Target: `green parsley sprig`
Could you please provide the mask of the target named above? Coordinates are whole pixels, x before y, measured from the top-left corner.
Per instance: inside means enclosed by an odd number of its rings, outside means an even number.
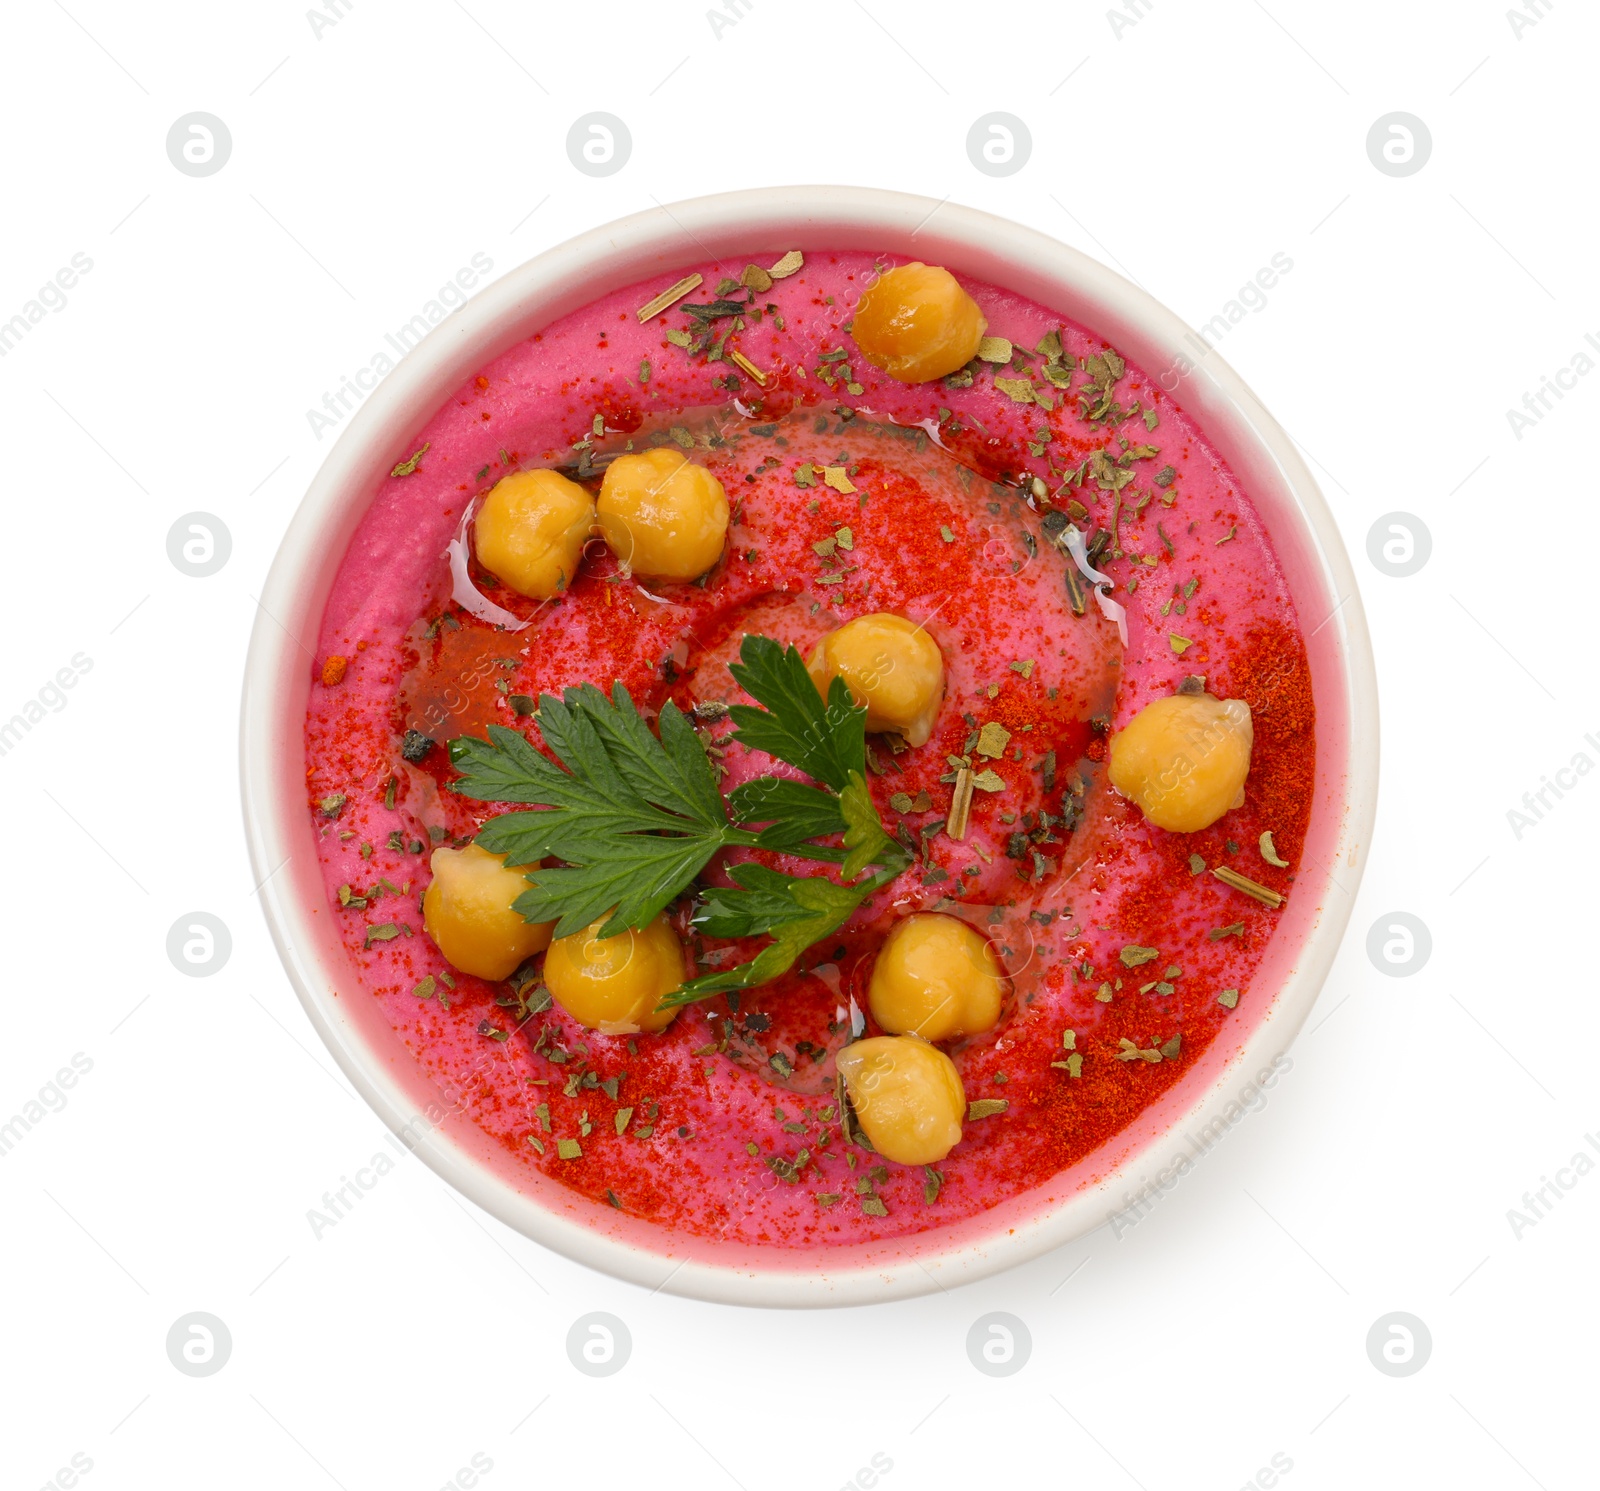
[[[704,743],[677,706],[666,703],[652,732],[619,682],[608,697],[591,683],[541,697],[533,717],[554,762],[513,729],[490,725],[487,741],[461,736],[450,743],[451,760],[462,774],[453,790],[477,800],[538,805],[489,819],[475,838],[482,847],[518,865],[553,857],[562,864],[539,869],[513,906],[528,921],[555,921],[554,936],[566,936],[609,914],[599,933],[603,938],[641,927],[690,888],[719,849],[765,848],[840,866],[843,883],[824,876],[787,876],[752,862],[731,869],[734,886],[705,888],[693,919],[704,934],[721,938],[769,935],[773,941],[745,964],[696,978],[665,998],[665,1008],[768,982],[790,969],[805,949],[839,929],[870,894],[909,865],[908,853],[884,829],[865,780],[865,709],[852,704],[843,680],[834,679],[826,699],[819,694],[798,651],[765,637],[746,636],[731,673],[759,706],[733,705],[734,740],[797,767],[817,786],[769,775],[752,779],[724,798]],[[814,841],[841,834],[843,848]]]

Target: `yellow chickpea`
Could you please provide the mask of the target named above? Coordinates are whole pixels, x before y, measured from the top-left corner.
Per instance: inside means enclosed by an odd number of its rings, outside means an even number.
[[[475,548],[479,561],[504,584],[522,595],[536,599],[549,599],[568,588],[577,572],[584,544],[593,531],[595,507],[584,488],[549,469],[514,472],[498,482],[485,499],[475,519]]]
[[[606,468],[597,507],[599,528],[612,551],[637,577],[689,582],[709,570],[721,555],[729,523],[730,506],[722,483],[704,467],[688,461],[680,451],[664,448],[618,456]]]
[[[853,1043],[838,1053],[837,1062],[862,1129],[877,1152],[888,1160],[907,1165],[929,1165],[943,1159],[960,1140],[967,1103],[959,1075],[947,1054],[913,1036],[873,1037]]]
[[[869,984],[868,1003],[879,1026],[893,1034],[912,1034],[931,1042],[988,1031],[998,1020],[1007,982],[993,945],[976,929],[956,917],[935,913],[916,913],[898,922],[879,950]]]
[[[827,635],[818,643],[807,662],[808,672],[825,698],[833,677],[843,677],[854,703],[867,707],[867,730],[899,732],[910,746],[921,746],[930,738],[943,696],[945,679],[943,658],[936,643],[923,628],[894,613],[873,613],[854,619]]]
[[[434,851],[429,862],[433,877],[423,896],[424,929],[450,964],[462,972],[493,981],[508,978],[524,960],[549,946],[553,923],[528,923],[511,905],[529,886],[524,869],[508,867],[502,858],[472,843],[458,850],[442,846]]]
[[[554,999],[579,1022],[606,1035],[662,1030],[676,1016],[676,1009],[657,1011],[661,999],[684,983],[684,954],[679,938],[663,915],[659,915],[641,931],[625,930],[614,937],[600,938],[597,933],[609,918],[602,917],[585,929],[552,942],[544,963],[544,980]]]
[[[958,370],[975,355],[988,324],[977,304],[946,269],[914,262],[887,271],[863,294],[854,313],[851,335],[868,361],[900,382],[917,383],[939,378]]]
[[[1220,700],[1207,693],[1173,695],[1150,702],[1109,742],[1109,778],[1118,792],[1137,803],[1150,823],[1170,831],[1188,833],[1204,829],[1244,802],[1244,786],[1252,758],[1253,728],[1249,705],[1241,700]]]

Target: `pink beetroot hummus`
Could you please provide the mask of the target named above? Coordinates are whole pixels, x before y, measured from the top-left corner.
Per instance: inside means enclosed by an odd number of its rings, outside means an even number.
[[[716,341],[691,351],[700,323],[681,301],[640,324],[636,314],[668,281],[634,285],[572,313],[478,370],[416,435],[397,474],[374,473],[374,498],[344,557],[321,627],[306,732],[306,809],[318,830],[328,905],[359,981],[346,995],[375,1002],[428,1077],[464,1094],[465,1115],[502,1146],[510,1171],[543,1172],[600,1225],[619,1211],[690,1241],[793,1250],[895,1238],[959,1223],[1023,1193],[1085,1182],[1105,1167],[1097,1158],[1228,1026],[1231,1040],[1260,1017],[1273,991],[1251,987],[1278,913],[1208,873],[1218,865],[1289,896],[1312,801],[1314,714],[1300,623],[1254,508],[1205,438],[1146,374],[1066,315],[982,282],[962,281],[1011,353],[952,379],[902,386],[867,364],[846,329],[861,288],[891,259],[806,248],[804,266],[708,324]],[[872,789],[886,825],[917,846],[918,862],[778,983],[689,1007],[661,1035],[599,1036],[542,1000],[536,976],[516,988],[452,973],[421,928],[430,849],[469,838],[496,807],[454,795],[446,742],[498,722],[538,736],[527,714],[540,692],[620,680],[648,715],[670,698],[702,720],[731,786],[771,765],[727,741],[719,704],[748,702],[727,671],[745,632],[802,647],[855,615],[893,610],[924,624],[946,658],[948,689],[932,741],[897,754],[874,738]],[[719,476],[734,507],[726,554],[703,583],[644,588],[597,544],[566,595],[541,607],[470,571],[488,600],[529,623],[516,631],[480,620],[456,602],[447,550],[470,506],[510,470],[551,465],[595,486],[608,455],[663,442],[680,447]],[[948,1158],[929,1170],[888,1165],[843,1137],[832,1063],[865,999],[873,952],[896,916],[934,907],[971,921],[995,942],[1014,987],[999,1027],[950,1051],[978,1116]],[[1104,781],[1105,735],[1191,674],[1252,707],[1256,741],[1244,805],[1198,835],[1161,833]],[[1092,540],[1126,617],[1126,647],[1059,542],[1067,521]],[[964,841],[944,835],[953,757],[984,773]],[[699,939],[677,918],[703,971],[743,960],[749,950]],[[707,305],[743,265],[704,263],[689,304]],[[414,762],[401,753],[409,730],[436,743]]]

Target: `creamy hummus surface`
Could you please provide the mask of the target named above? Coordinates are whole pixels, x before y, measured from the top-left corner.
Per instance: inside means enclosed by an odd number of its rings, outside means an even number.
[[[1057,1198],[1105,1171],[1111,1145],[1216,1040],[1237,1045],[1276,993],[1252,983],[1279,912],[1212,873],[1217,867],[1291,897],[1312,800],[1315,720],[1300,622],[1254,508],[1205,438],[1148,376],[1067,316],[990,285],[962,280],[989,323],[982,354],[963,374],[918,385],[894,382],[860,356],[847,328],[860,295],[891,259],[805,247],[803,267],[757,291],[736,286],[744,261],[687,265],[704,283],[642,324],[636,315],[678,272],[596,300],[476,371],[384,472],[341,565],[318,637],[306,733],[306,809],[319,834],[327,905],[355,971],[341,995],[375,1001],[420,1066],[503,1151],[506,1173],[556,1182],[570,1209],[603,1228],[620,1213],[690,1242],[792,1250],[898,1238],[963,1222],[1028,1191]],[[924,626],[946,661],[945,698],[926,746],[868,736],[871,789],[886,826],[914,849],[917,862],[778,982],[690,1006],[662,1033],[608,1036],[585,1030],[545,996],[535,968],[517,982],[489,983],[452,971],[424,932],[419,906],[433,847],[466,841],[497,808],[453,793],[448,741],[498,722],[538,739],[531,712],[540,693],[621,680],[648,717],[670,698],[699,721],[728,789],[774,765],[730,740],[724,704],[749,702],[727,670],[747,632],[810,649],[828,630],[867,612],[896,612]],[[876,1034],[865,991],[875,952],[893,923],[914,910],[943,910],[980,928],[998,950],[1011,986],[997,1027],[949,1047],[971,1108],[960,1143],[934,1167],[890,1165],[846,1137],[833,1058],[857,1033]],[[699,583],[658,585],[631,578],[597,539],[566,593],[541,605],[448,558],[474,505],[509,471],[552,466],[593,489],[611,456],[666,444],[717,474],[733,507],[724,558]],[[1196,834],[1157,830],[1105,779],[1107,736],[1187,678],[1251,707],[1255,744],[1243,804]],[[1125,614],[1126,645],[1063,543],[1068,522],[1090,542]],[[686,906],[674,918],[701,972],[744,961],[751,948],[695,937]],[[964,839],[947,833],[954,772],[963,762],[978,780]],[[765,862],[794,875],[827,867],[766,855]],[[693,312],[720,301],[741,302],[737,315]],[[520,624],[495,624],[473,591]]]

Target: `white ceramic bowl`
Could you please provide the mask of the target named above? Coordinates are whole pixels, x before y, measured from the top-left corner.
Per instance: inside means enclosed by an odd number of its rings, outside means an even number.
[[[1109,269],[1041,233],[965,207],[863,188],[788,187],[737,192],[685,201],[587,232],[505,275],[434,329],[367,398],[338,438],[289,527],[267,581],[246,664],[241,727],[242,800],[249,848],[271,934],[308,1015],[340,1066],[386,1124],[457,1190],[536,1242],[647,1288],[745,1305],[809,1306],[865,1303],[913,1295],[990,1275],[1076,1238],[1186,1173],[1203,1146],[1255,1102],[1253,1082],[1280,1057],[1306,1018],[1335,956],[1358,883],[1376,806],[1378,741],[1375,676],[1357,585],[1331,513],[1292,443],[1237,375],[1170,312]],[[642,1221],[628,1234],[590,1222],[568,1191],[525,1189],[494,1167],[484,1134],[444,1105],[371,1002],[346,997],[358,984],[330,925],[312,826],[304,809],[303,724],[312,672],[310,650],[338,565],[383,471],[405,455],[404,444],[473,370],[564,314],[637,280],[671,281],[680,267],[712,255],[765,262],[793,247],[879,250],[939,263],[1018,292],[1091,328],[1164,385],[1228,461],[1264,521],[1289,580],[1306,634],[1317,713],[1317,780],[1301,873],[1252,988],[1272,1002],[1240,1042],[1220,1037],[1175,1087],[1107,1148],[1027,1197],[954,1228],[888,1244],[784,1256],[696,1245],[691,1251]]]

